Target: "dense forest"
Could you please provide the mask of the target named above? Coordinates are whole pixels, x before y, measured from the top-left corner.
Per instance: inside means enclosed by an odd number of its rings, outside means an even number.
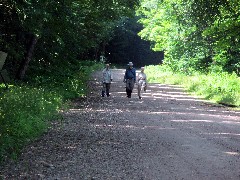
[[[5,66],[8,70],[9,74],[16,79],[23,79],[28,69],[43,73],[50,68],[57,68],[61,69],[60,65],[66,67],[76,61],[93,60],[99,60],[100,55],[104,55],[110,62],[124,64],[129,61],[135,61],[138,66],[153,64],[161,64],[164,57],[164,63],[168,65],[175,71],[189,72],[198,71],[204,72],[209,71],[223,71],[240,73],[240,54],[239,50],[240,6],[238,0],[223,1],[213,0],[209,1],[203,0],[200,1],[192,0],[185,1],[181,0],[171,0],[167,1],[159,0],[135,0],[133,1],[121,0],[112,1],[86,0],[77,1],[73,0],[62,1],[14,0],[3,0],[0,5],[0,13],[1,17],[0,30],[0,50],[9,53]],[[141,38],[147,40],[142,42]],[[163,58],[163,51],[165,55]]]
[[[165,51],[165,56],[164,63],[171,67],[175,71],[185,72],[190,74],[195,71],[199,71],[205,73],[212,71],[217,72],[221,71],[234,72],[240,75],[240,30],[240,1],[236,0],[166,0],[142,0],[137,12],[141,18],[139,21],[143,24],[144,28],[139,34],[142,38],[153,42],[152,49],[156,51]]]
[[[175,76],[173,80],[187,82],[188,89],[193,91],[200,90],[202,95],[207,92],[206,98],[215,98],[217,102],[222,102],[240,106],[240,84],[239,80],[240,70],[240,0],[234,0],[53,0],[0,0],[0,50],[8,54],[3,69],[7,71],[11,81],[7,90],[0,84],[0,163],[11,157],[16,157],[24,146],[39,136],[48,129],[50,120],[59,118],[59,111],[69,106],[68,101],[85,96],[87,91],[86,83],[90,74],[96,69],[103,68],[103,64],[99,62],[101,56],[105,56],[107,62],[120,65],[125,65],[131,60],[136,67],[154,64],[159,66],[146,68],[149,79],[157,82],[170,83],[169,76]]]
[[[64,0],[57,1],[45,0],[41,1],[37,0],[3,0],[0,4],[0,14],[1,18],[0,29],[0,50],[8,53],[8,57],[6,61],[5,66],[10,74],[16,79],[23,79],[26,75],[27,69],[43,73],[51,68],[56,68],[61,69],[61,66],[65,68],[76,61],[82,61],[88,59],[97,59],[101,54],[105,54],[105,47],[107,43],[114,36],[113,32],[114,28],[119,22],[121,18],[127,16],[134,17],[134,9],[139,2],[136,0],[131,1],[125,0],[108,0],[104,1],[96,0],[83,0],[79,1],[73,0]]]

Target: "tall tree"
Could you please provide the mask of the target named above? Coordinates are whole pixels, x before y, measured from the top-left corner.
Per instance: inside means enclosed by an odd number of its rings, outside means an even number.
[[[135,0],[130,2],[126,0],[108,0],[104,1],[96,0],[57,0],[59,1],[45,0],[40,1],[38,0],[11,0],[9,1],[3,1],[4,3],[0,4],[0,9],[3,10],[4,23],[0,27],[1,34],[6,33],[8,37],[17,37],[17,34],[21,34],[19,39],[21,47],[25,49],[25,57],[19,53],[18,61],[19,67],[16,77],[19,79],[23,79],[33,54],[34,52],[35,63],[49,65],[61,61],[63,56],[67,59],[75,59],[78,55],[91,49],[97,48],[102,42],[109,41],[109,35],[111,34],[116,21],[122,16],[128,15],[134,12],[134,8],[137,4],[139,0]],[[11,44],[8,39],[1,37],[0,44],[7,52],[15,48],[14,44]],[[12,24],[10,19],[14,19],[15,25],[17,28],[10,32],[5,29],[11,29]],[[22,56],[23,60],[19,63]],[[9,52],[10,57],[13,55]],[[35,48],[37,51],[33,52]]]
[[[165,63],[169,64],[174,70],[190,72],[192,70],[197,70],[204,71],[219,67],[219,70],[236,71],[239,65],[239,43],[238,43],[240,35],[238,30],[240,25],[239,16],[240,6],[237,0],[222,1],[216,0],[190,0],[186,1],[180,0],[170,0],[166,1],[156,0],[142,0],[138,13],[142,17],[140,21],[144,26],[144,30],[139,33],[141,37],[155,42],[154,50],[165,50],[166,54]]]

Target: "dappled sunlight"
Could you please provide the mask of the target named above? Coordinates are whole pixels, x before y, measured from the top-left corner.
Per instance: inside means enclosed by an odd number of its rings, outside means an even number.
[[[97,86],[98,85],[102,85],[102,82],[100,82],[96,81]]]
[[[197,102],[209,102],[207,100],[203,101],[205,100],[192,98],[188,97],[190,98],[175,98],[176,100],[183,101]]]
[[[211,114],[199,113],[200,114],[196,114],[200,116],[211,117],[216,117],[220,119],[224,119],[231,120],[229,119],[234,120],[240,121],[240,120],[238,116],[228,116],[220,114],[218,115]],[[217,118],[216,120],[218,120]]]
[[[109,124],[111,125],[101,124],[97,124],[93,126],[98,127],[113,127],[114,125]]]
[[[160,84],[158,87],[162,89],[167,89],[168,91],[168,89],[181,91],[185,90],[181,87],[178,86],[180,85],[170,85]]]
[[[215,121],[207,120],[170,120],[173,122],[211,122],[211,123]]]
[[[168,114],[173,112],[167,111],[152,111],[147,113],[150,115],[153,114]]]
[[[184,123],[184,122],[188,123],[189,121],[189,123],[193,122],[198,123],[200,122],[211,123],[226,124],[231,124],[240,125],[240,122],[233,121],[229,121],[215,120],[169,120],[172,122],[180,122]]]
[[[123,77],[116,76],[119,81],[114,81],[111,86],[109,98],[100,96],[101,88],[101,82],[97,88],[99,92],[92,95],[84,108],[79,110],[73,108],[69,110],[74,113],[74,117],[80,117],[76,123],[81,123],[86,126],[86,131],[89,132],[90,137],[94,136],[94,142],[99,147],[114,147],[125,146],[125,143],[133,144],[135,148],[142,148],[141,143],[147,148],[146,152],[152,152],[149,149],[149,143],[153,141],[152,148],[159,146],[158,150],[166,149],[170,155],[164,155],[160,152],[165,158],[171,158],[175,156],[170,153],[174,150],[178,156],[180,152],[188,157],[188,154],[195,155],[197,163],[201,163],[201,157],[208,159],[209,157],[219,159],[223,161],[228,158],[229,159],[233,156],[239,156],[237,145],[233,148],[233,143],[237,144],[240,138],[240,133],[237,129],[240,125],[239,112],[231,111],[221,106],[188,94],[184,89],[178,86],[155,84],[148,84],[147,91],[142,93],[142,100],[138,96],[136,83],[132,94],[132,98],[126,98],[125,84],[121,81]],[[156,153],[154,150],[153,154],[154,158]],[[104,137],[100,134],[107,134]],[[124,139],[119,141],[119,137]],[[220,156],[226,158],[222,160]]]
[[[102,128],[115,128],[130,129],[135,130],[133,129],[144,130],[148,129],[159,130],[176,130],[176,128],[170,127],[153,126],[149,126],[141,125],[138,126],[134,125],[128,125],[114,124],[116,125],[110,124],[96,124],[92,126],[95,126],[93,127]]]
[[[240,115],[240,112],[228,110],[230,109],[227,110],[221,109],[212,109],[208,108],[207,110],[203,108],[192,106],[188,108],[185,108],[188,110],[197,112],[200,111],[204,112],[204,111],[208,112],[217,113],[231,113],[235,115]],[[239,119],[240,121],[240,117],[238,117]],[[208,105],[207,103],[206,105]],[[211,103],[210,105],[212,105]]]
[[[145,126],[141,128],[144,129],[153,129],[166,130],[176,130],[177,128],[161,127],[157,126]]]
[[[233,136],[240,137],[240,134],[232,133],[203,133],[206,135],[220,135],[229,136]]]
[[[173,107],[170,109],[174,109],[178,111],[152,111],[152,109],[142,109],[142,110],[138,108],[138,105],[144,104],[144,101],[129,100],[131,101],[126,101],[123,105],[118,108],[111,109],[99,108],[90,108],[76,109],[73,108],[68,110],[72,113],[77,113],[90,112],[98,112],[102,114],[106,113],[111,112],[111,114],[128,113],[130,113],[137,110],[139,114],[154,115],[167,115],[169,114],[177,116],[190,117],[198,116],[199,117],[204,117],[204,119],[188,119],[190,120],[182,119],[177,120],[175,119],[169,119],[169,121],[174,122],[182,122],[180,123],[189,122],[193,122],[198,123],[196,122],[214,123],[231,124],[240,125],[240,120],[239,116],[232,116],[222,115],[221,112],[215,112],[220,114],[212,114],[204,113],[200,113],[194,109],[189,109],[188,111],[182,112],[181,109]],[[109,104],[107,106],[111,107],[113,105]],[[137,105],[135,106],[133,108],[133,105]]]
[[[115,92],[113,93],[120,94],[126,94],[126,92]]]
[[[117,145],[121,144],[121,142],[109,141],[98,141],[98,144],[103,145],[108,144],[106,145],[111,144]]]
[[[159,88],[159,85],[154,85],[150,84],[149,86],[148,84],[148,88]]]
[[[203,108],[194,107],[190,107],[186,109],[193,111],[191,110],[198,111],[205,111],[207,110]],[[206,111],[210,112],[219,112],[219,110],[213,109],[209,109]],[[223,112],[223,111],[222,110],[222,112]]]
[[[222,121],[222,123],[231,124],[240,124],[240,122],[232,121]]]
[[[151,96],[156,99],[164,99],[168,98],[169,99],[173,99],[181,101],[185,101],[198,102],[209,102],[206,100],[200,99],[195,97],[184,94],[166,94],[165,92],[163,93],[152,93]]]
[[[87,110],[85,109],[69,109],[69,111],[73,113],[77,113],[82,112]]]
[[[145,92],[142,94],[146,97],[151,95],[152,97],[152,93],[149,93],[149,91]]]
[[[189,96],[190,94],[186,92],[172,91],[165,91],[164,93],[168,94],[181,95]]]
[[[238,116],[230,116],[214,114],[201,113],[189,112],[179,112],[165,111],[159,112],[161,111],[151,111],[153,112],[148,112],[148,114],[170,114],[185,115],[197,116],[210,117],[214,117],[219,119],[214,119],[214,121],[218,121],[220,119],[228,119],[235,120],[240,122],[240,120]]]
[[[226,141],[232,139],[236,140],[240,139],[240,134],[236,133],[222,133],[216,128],[213,133],[204,133],[211,130],[211,127],[238,127],[240,124],[239,112],[230,111],[210,103],[210,102],[188,94],[183,88],[173,85],[149,84],[146,92],[142,92],[142,99],[138,99],[137,92],[137,85],[135,85],[132,95],[132,98],[126,98],[125,85],[122,81],[122,77],[117,77],[120,81],[114,81],[110,89],[111,98],[101,98],[99,95],[99,106],[87,107],[83,110],[73,109],[69,110],[77,114],[85,112],[91,124],[90,126],[97,130],[102,131],[111,132],[115,130],[125,130],[122,132],[142,132],[144,133],[152,131],[165,134],[165,131],[171,135],[173,135],[178,132],[195,133],[190,137],[190,141],[195,141],[199,139],[204,140],[211,139],[217,141]],[[229,152],[224,152],[225,154],[232,155],[239,155],[229,150]],[[100,141],[99,144],[109,143],[110,142]],[[97,115],[89,118],[89,114],[95,114]],[[99,91],[101,91],[101,86],[99,86]],[[196,133],[199,135],[196,137]]]
[[[113,81],[110,83],[114,84],[118,84],[118,82],[117,81]]]
[[[239,156],[240,154],[239,152],[224,152],[225,154],[233,156]]]
[[[184,89],[178,86],[172,85],[150,84],[149,84],[146,92],[142,92],[143,101],[145,99],[147,99],[155,101],[159,99],[166,99],[166,98],[174,100],[172,99],[174,99],[178,101],[184,101],[203,102],[209,102],[205,100],[203,100],[193,96],[188,96],[190,95],[182,90]],[[119,93],[120,95],[124,95],[126,94],[125,90],[125,86],[119,85],[118,83],[118,90],[119,91],[113,91],[111,92],[113,96],[114,97],[118,97]],[[135,85],[135,87],[132,94],[134,95],[132,96],[137,96],[137,85]],[[113,84],[116,86],[117,84]]]
[[[67,149],[71,149],[74,150],[78,147],[76,146],[67,146],[63,148]]]
[[[168,97],[181,98],[187,98],[192,99],[193,97],[188,96],[180,94],[178,95],[171,94],[170,96],[170,94],[162,93],[152,93],[152,96],[159,96]]]
[[[113,128],[113,127],[117,128],[121,127],[122,128],[137,129],[138,129],[140,128],[132,125],[118,125],[108,124],[110,125],[104,124],[96,124],[93,126],[100,128],[107,128],[105,127]]]
[[[169,99],[173,100],[173,99],[177,101],[183,101],[200,102],[209,102],[209,101],[198,98],[193,96],[189,96],[189,94],[184,92],[178,92],[170,91],[170,92],[159,89],[160,87],[161,86],[154,85],[156,86],[149,85],[147,91],[142,93],[143,100],[146,99],[147,99],[155,101],[159,99]],[[111,92],[114,97],[116,97],[120,94],[121,95],[125,95],[126,93],[124,90],[124,87],[122,88],[123,90],[121,91],[115,91]],[[136,88],[135,88],[132,94],[134,95],[132,96],[137,96],[137,92]],[[179,88],[174,88],[177,89]],[[158,89],[156,89],[157,87]]]

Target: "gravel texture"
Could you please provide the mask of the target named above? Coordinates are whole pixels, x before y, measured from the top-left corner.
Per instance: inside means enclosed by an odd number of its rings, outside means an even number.
[[[114,78],[111,88],[111,97],[100,98],[101,85],[100,81],[101,73],[95,73],[89,83],[90,90],[86,98],[79,98],[72,102],[72,108],[67,111],[63,112],[63,120],[54,122],[51,129],[39,139],[25,148],[18,162],[11,161],[0,169],[0,179],[39,179],[56,180],[60,179],[99,180],[171,180],[175,179],[194,180],[203,180],[240,179],[240,112],[219,105],[215,105],[201,99],[193,97],[186,93],[178,86],[158,84],[149,84],[147,92],[143,94],[143,99],[138,99],[136,86],[132,99],[126,98],[123,80],[124,70],[113,70]]]

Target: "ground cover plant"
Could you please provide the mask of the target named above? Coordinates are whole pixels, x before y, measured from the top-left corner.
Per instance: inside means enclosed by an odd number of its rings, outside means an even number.
[[[148,78],[149,82],[153,82],[171,84],[181,85],[188,91],[205,98],[213,101],[219,103],[236,106],[240,106],[240,79],[235,73],[219,72],[210,72],[206,74],[201,73],[197,72],[190,74],[192,75],[187,75],[183,73],[177,72],[173,72],[168,66],[164,65],[158,65],[156,66],[147,66],[146,71]]]
[[[87,89],[86,83],[90,74],[96,69],[102,67],[102,64],[90,61],[80,62],[71,67],[63,69],[60,71],[53,71],[50,73],[46,73],[43,75],[37,75],[35,70],[35,77],[32,75],[31,83],[26,82],[21,84],[17,83],[13,83],[7,91],[2,85],[1,91],[0,106],[0,162],[3,162],[10,157],[12,158],[16,158],[24,146],[38,137],[49,129],[51,120],[60,119],[58,112],[63,108],[66,107],[68,101],[74,98],[84,96]]]

